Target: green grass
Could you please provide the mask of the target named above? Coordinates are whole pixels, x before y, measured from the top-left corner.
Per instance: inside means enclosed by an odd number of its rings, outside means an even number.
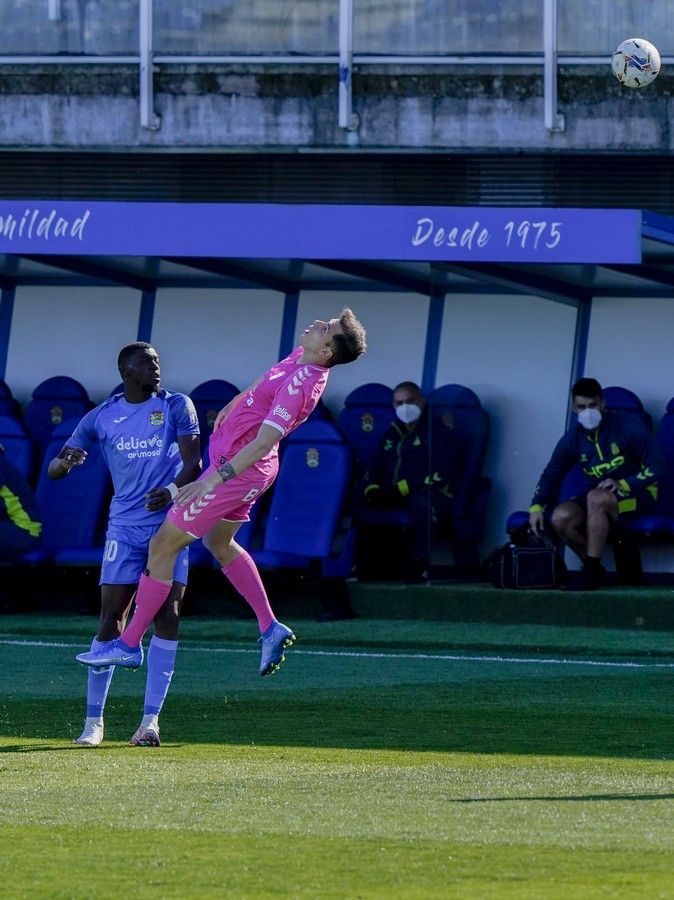
[[[72,658],[88,641],[96,624],[85,617],[31,615],[0,618],[0,894],[4,897],[90,897],[125,893],[143,897],[434,897],[517,898],[674,897],[671,873],[674,867],[674,635],[661,632],[364,620],[325,624],[293,620],[300,638],[279,675],[259,679],[253,622],[186,618],[176,674],[162,718],[162,747],[158,750],[129,748],[126,744],[140,717],[145,674],[117,672],[106,710],[106,742],[90,751],[71,744],[81,727],[85,672]],[[52,647],[20,645],[39,638]]]

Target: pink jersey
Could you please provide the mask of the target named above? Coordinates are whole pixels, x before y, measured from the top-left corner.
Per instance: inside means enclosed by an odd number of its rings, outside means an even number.
[[[304,422],[316,406],[325,389],[330,369],[316,365],[300,365],[297,361],[304,350],[300,345],[287,357],[274,365],[248,393],[242,397],[226,419],[212,435],[209,444],[210,462],[219,465],[223,459],[230,459],[242,448],[254,439],[263,423],[278,429],[280,440]],[[262,471],[267,471],[265,463],[277,455],[278,442],[271,451],[255,465]]]

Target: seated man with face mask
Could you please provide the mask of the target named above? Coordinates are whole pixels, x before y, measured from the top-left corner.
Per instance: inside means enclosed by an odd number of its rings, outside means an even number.
[[[432,540],[438,527],[444,527],[451,521],[453,501],[454,462],[452,422],[447,417],[432,417],[420,387],[412,381],[403,381],[393,389],[393,405],[396,417],[386,431],[365,477],[362,496],[366,508],[405,511],[409,520],[407,548],[408,554],[404,561],[404,574],[408,581],[426,581]]]
[[[556,533],[578,556],[583,564],[582,569],[573,573],[564,588],[568,590],[592,590],[601,586],[605,579],[602,557],[610,531],[636,514],[643,515],[653,511],[658,493],[657,480],[665,474],[665,459],[654,437],[643,422],[634,415],[606,410],[602,388],[594,378],[582,378],[572,386],[573,411],[578,419],[558,442],[538,482],[529,511],[529,527],[538,534],[544,529],[545,510],[556,502],[564,476],[576,465],[580,465],[585,481],[584,489],[575,496],[555,506],[550,515],[550,521]]]

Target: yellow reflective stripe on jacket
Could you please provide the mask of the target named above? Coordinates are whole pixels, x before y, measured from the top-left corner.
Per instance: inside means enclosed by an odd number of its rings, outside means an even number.
[[[11,492],[8,487],[5,485],[0,488],[0,496],[4,502],[7,510],[8,517],[16,526],[25,530],[33,537],[38,537],[41,532],[42,526],[40,522],[34,522],[25,511],[17,495]]]

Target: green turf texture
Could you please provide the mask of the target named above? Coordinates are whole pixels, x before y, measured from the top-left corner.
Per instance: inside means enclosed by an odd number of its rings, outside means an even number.
[[[186,618],[176,672],[162,718],[161,749],[127,747],[141,715],[145,671],[115,673],[106,712],[106,740],[99,749],[81,749],[71,743],[81,729],[86,673],[72,658],[88,645],[96,620],[80,616],[4,616],[0,618],[0,891],[3,897],[373,897],[674,898],[674,634],[668,632],[365,620],[332,623],[292,620],[299,638],[278,675],[259,678],[254,622]],[[56,646],[28,646],[37,639]]]

